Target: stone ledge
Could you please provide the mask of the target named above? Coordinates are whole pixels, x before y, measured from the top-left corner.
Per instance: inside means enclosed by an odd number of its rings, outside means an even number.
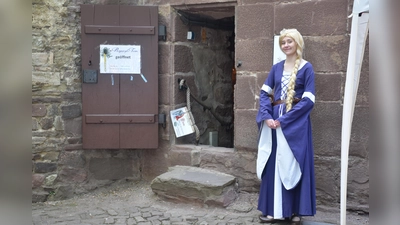
[[[236,198],[238,194],[236,193],[237,187],[236,178],[230,175],[215,171],[196,167],[184,166],[169,167],[169,171],[156,177],[151,183],[151,187],[154,192],[161,197],[170,200],[178,202],[199,203],[210,205],[226,207],[232,203]]]

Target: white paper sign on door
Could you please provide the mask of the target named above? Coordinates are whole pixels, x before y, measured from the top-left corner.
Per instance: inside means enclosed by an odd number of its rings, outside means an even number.
[[[123,74],[141,74],[141,45],[100,45],[100,73]]]

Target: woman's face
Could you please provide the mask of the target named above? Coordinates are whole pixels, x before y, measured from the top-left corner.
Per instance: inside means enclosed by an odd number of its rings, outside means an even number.
[[[291,55],[296,54],[297,46],[296,42],[290,37],[287,37],[287,36],[282,39],[281,46],[282,51],[288,56]]]

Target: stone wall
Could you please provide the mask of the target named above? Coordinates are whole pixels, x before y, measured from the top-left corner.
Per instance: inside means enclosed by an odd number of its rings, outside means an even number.
[[[349,41],[351,4],[347,0],[321,1],[236,0],[202,1],[188,0],[95,1],[77,0],[33,0],[32,5],[32,182],[33,201],[65,198],[92,190],[120,179],[137,180],[150,180],[164,172],[172,165],[189,165],[215,169],[238,177],[240,190],[258,191],[258,182],[255,175],[255,165],[257,128],[255,122],[260,88],[272,66],[273,38],[283,28],[295,27],[305,36],[305,59],[313,64],[316,74],[316,105],[312,114],[315,154],[315,164],[317,184],[317,203],[319,207],[331,207],[338,208],[340,196],[340,158],[341,118]],[[166,41],[159,41],[159,111],[166,113],[185,104],[185,95],[179,91],[177,79],[184,76],[188,82],[195,82],[195,64],[186,70],[181,60],[194,59],[188,61],[196,63],[197,50],[201,43],[186,43],[186,30],[172,6],[205,7],[235,4],[235,66],[240,60],[243,64],[237,68],[237,78],[234,90],[234,148],[225,150],[208,148],[204,146],[179,147],[175,144],[186,143],[176,139],[168,117],[166,128],[159,128],[159,150],[82,150],[81,109],[80,24],[80,4],[104,4],[159,5],[159,23],[167,27]],[[369,113],[368,86],[369,63],[367,46],[364,59],[353,124],[350,148],[348,191],[348,209],[356,211],[368,211],[369,186],[368,121]],[[225,35],[224,32],[210,31],[212,35]],[[199,85],[193,89],[198,93]]]
[[[33,0],[32,5],[32,137],[32,201],[43,201],[51,199],[61,199],[71,197],[80,193],[84,193],[104,185],[109,184],[118,179],[141,180],[141,151],[125,150],[82,150],[82,116],[80,48],[80,4],[118,4],[118,1],[79,1]]]
[[[251,1],[241,0],[236,8],[236,60],[242,62],[242,66],[238,68],[237,84],[235,88],[235,127],[245,128],[235,130],[235,148],[255,151],[256,133],[255,129],[254,120],[258,107],[258,94],[272,64],[273,36],[278,34],[284,28],[296,28],[304,35],[305,45],[304,58],[312,63],[316,74],[316,103],[312,115],[312,120],[314,140],[317,195],[317,205],[337,207],[340,200],[340,172],[342,107],[346,72],[351,20],[346,17],[351,14],[351,7],[347,0],[329,1]],[[364,58],[354,117],[350,148],[348,187],[348,205],[351,210],[368,211],[369,186],[368,129],[369,104],[368,99],[368,79],[369,71],[368,50],[367,46]]]

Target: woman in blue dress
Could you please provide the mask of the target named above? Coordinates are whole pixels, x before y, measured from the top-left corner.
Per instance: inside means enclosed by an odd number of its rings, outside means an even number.
[[[267,78],[262,86],[260,96],[260,107],[256,119],[259,129],[259,135],[257,165],[257,175],[261,182],[259,197],[258,208],[262,213],[259,222],[272,223],[282,220],[290,220],[292,224],[300,224],[301,216],[314,216],[316,212],[315,181],[314,172],[314,158],[310,114],[313,108],[315,100],[314,73],[312,65],[302,58],[304,43],[302,35],[295,29],[283,29],[280,34],[279,41],[280,49],[286,54],[286,59],[272,66]]]

